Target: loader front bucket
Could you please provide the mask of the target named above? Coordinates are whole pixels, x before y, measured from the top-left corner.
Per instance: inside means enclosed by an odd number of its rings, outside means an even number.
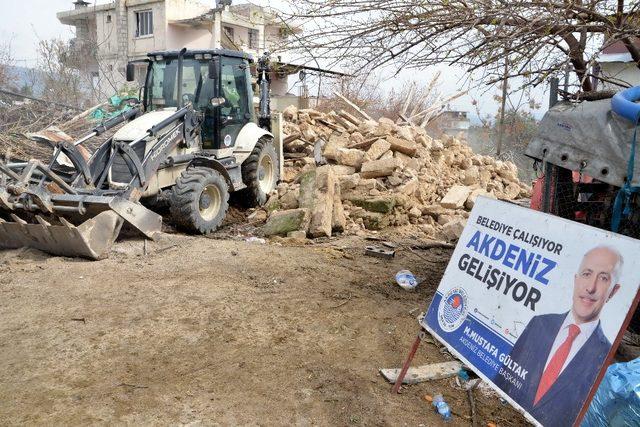
[[[112,211],[104,211],[76,227],[61,218],[62,225],[53,225],[38,216],[38,224],[31,224],[12,214],[13,222],[8,222],[0,219],[0,248],[11,249],[22,247],[32,247],[52,254],[73,257],[82,257],[96,260],[104,258],[108,255],[111,247],[119,234],[124,221],[118,214]]]

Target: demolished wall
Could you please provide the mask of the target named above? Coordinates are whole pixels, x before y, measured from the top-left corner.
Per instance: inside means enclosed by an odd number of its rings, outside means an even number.
[[[306,230],[308,237],[330,236],[332,231],[358,234],[370,230],[381,230],[389,227],[410,228],[428,237],[451,241],[457,239],[478,195],[510,201],[530,197],[530,187],[518,180],[516,165],[510,162],[503,162],[492,157],[475,154],[465,142],[454,137],[447,136],[440,140],[429,137],[423,128],[407,124],[398,124],[389,119],[361,120],[344,111],[324,113],[312,109],[298,110],[293,106],[284,110],[285,154],[285,175],[275,194],[268,201],[265,209],[269,212],[303,208],[309,211],[311,225]],[[287,234],[269,226],[269,234]],[[314,218],[323,225],[314,228]],[[326,224],[331,213],[331,228]],[[334,190],[330,189],[332,181],[336,183]]]

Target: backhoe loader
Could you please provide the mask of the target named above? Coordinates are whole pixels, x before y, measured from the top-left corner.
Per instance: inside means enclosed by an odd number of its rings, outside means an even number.
[[[0,162],[0,248],[33,247],[53,254],[100,259],[107,256],[123,225],[127,223],[152,240],[161,229],[162,216],[150,209],[160,201],[168,204],[172,220],[179,228],[188,232],[206,234],[217,229],[225,218],[230,192],[237,192],[244,205],[255,206],[263,204],[279,180],[282,151],[279,116],[272,118],[269,106],[269,55],[260,58],[256,67],[260,96],[258,112],[254,110],[251,69],[254,60],[245,53],[225,50],[191,50],[151,52],[146,58],[147,69],[142,98],[136,107],[94,128],[91,133],[75,142],[60,142],[56,144],[50,161],[46,164],[36,160],[19,163]],[[79,149],[82,144],[127,121],[86,160]],[[135,65],[132,61],[126,68],[127,80],[134,81]],[[71,162],[59,162],[65,156]]]

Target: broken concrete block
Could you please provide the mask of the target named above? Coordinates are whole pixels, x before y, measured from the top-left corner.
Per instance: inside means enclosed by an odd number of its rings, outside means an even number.
[[[341,188],[341,192],[353,189],[357,187],[360,181],[360,175],[356,173],[356,174],[340,176],[337,177]]]
[[[417,143],[423,146],[423,147],[430,148],[431,144],[432,144],[432,140],[429,136],[425,135],[417,135],[415,139],[416,143]]]
[[[390,134],[396,131],[397,127],[394,121],[385,117],[381,117],[378,121],[378,126],[375,132],[377,135],[382,136]]]
[[[357,189],[361,191],[367,191],[367,192],[378,187],[378,182],[377,180],[372,178],[370,179],[363,179],[361,178],[358,183],[357,185]]]
[[[298,109],[295,105],[290,105],[283,110],[283,117],[286,121],[291,122],[296,121],[298,118]]]
[[[369,149],[366,154],[366,158],[369,160],[376,160],[380,158],[384,154],[389,151],[391,146],[385,139],[379,139],[373,143]]]
[[[357,132],[353,132],[350,137],[350,140],[352,144],[360,144],[364,142],[365,140],[364,136],[359,132],[355,131]]]
[[[363,135],[368,135],[373,134],[378,126],[378,122],[370,120],[366,120],[366,121],[361,122],[359,126],[358,127],[358,131]]]
[[[463,207],[468,197],[473,190],[469,187],[465,186],[452,186],[440,202],[440,205],[445,208],[454,209],[459,209]]]
[[[334,175],[338,176],[349,175],[353,175],[356,171],[354,167],[345,165],[334,165],[332,166],[334,174]]]
[[[340,148],[337,152],[336,159],[340,164],[353,167],[359,169],[362,164],[364,157],[365,153],[363,151],[356,149],[352,149]]]
[[[397,128],[397,133],[400,138],[404,139],[409,141],[414,139],[414,135],[412,130],[411,127],[407,126],[401,126]]]
[[[464,175],[463,183],[468,186],[477,185],[480,183],[480,172],[478,167],[476,166],[472,166],[465,170]]]
[[[299,230],[306,231],[309,225],[310,218],[308,209],[292,209],[294,210],[277,211],[271,214],[263,228],[263,231],[266,236],[279,235],[285,235],[290,232]]]
[[[465,203],[465,208],[469,210],[473,209],[476,200],[478,196],[482,196],[487,197],[494,199],[496,199],[496,196],[492,193],[488,192],[484,189],[483,188],[480,188],[473,190],[467,199]]]
[[[481,186],[486,187],[486,186],[492,178],[492,172],[487,169],[482,169],[480,170],[479,171],[479,182]]]
[[[508,200],[512,200],[516,199],[519,195],[521,190],[519,185],[514,182],[511,182],[504,188],[503,192],[504,198]]]
[[[361,172],[361,178],[372,178],[383,177],[388,176],[393,174],[393,172],[398,165],[397,160],[393,158],[388,159],[383,159],[370,161],[362,163]]]
[[[341,190],[339,182],[335,182],[333,205],[332,230],[334,232],[343,232],[346,227],[346,217],[343,206],[341,198]]]
[[[416,207],[414,207],[409,210],[409,217],[412,218],[419,218],[422,216],[422,212],[420,208]]]
[[[362,220],[362,222],[366,229],[371,230],[381,230],[389,225],[389,217],[381,213],[369,212],[364,210],[355,212],[351,215],[355,218],[358,218]]]
[[[370,212],[386,213],[390,213],[396,205],[396,199],[392,197],[382,197],[368,198],[354,197],[349,199],[349,200],[353,205],[361,207],[366,210]]]
[[[411,195],[415,192],[419,185],[419,181],[418,178],[412,178],[404,184],[399,187],[398,187],[397,191],[403,194],[407,195]]]
[[[400,177],[395,175],[392,175],[387,178],[389,184],[395,187],[395,186],[399,186],[403,181]]]
[[[326,165],[318,168],[308,171],[301,176],[300,184],[299,207],[308,209],[310,214],[310,222],[308,233],[311,237],[331,236],[332,221],[333,213],[333,202],[335,183],[335,178],[331,165]]]
[[[453,241],[458,239],[462,233],[466,224],[467,220],[462,218],[455,218],[444,225],[441,230],[440,234],[443,240],[448,241]]]
[[[263,207],[267,212],[272,212],[272,211],[281,209],[281,207],[278,196],[277,194],[271,194],[266,202]]]
[[[398,161],[399,166],[404,168],[412,158],[400,152],[394,152],[394,156]]]
[[[394,158],[393,153],[392,151],[388,151],[382,155],[379,160],[390,159]]]
[[[287,210],[295,209],[299,207],[298,201],[299,193],[299,189],[296,189],[288,191],[279,198],[280,209]]]
[[[329,140],[325,145],[322,153],[325,158],[336,161],[339,148],[345,148],[349,143],[349,139],[348,134],[344,135],[332,134],[329,139]]]
[[[400,152],[406,155],[411,156],[415,155],[418,147],[416,143],[403,139],[392,136],[386,138],[388,143],[392,146],[390,147],[392,151]]]

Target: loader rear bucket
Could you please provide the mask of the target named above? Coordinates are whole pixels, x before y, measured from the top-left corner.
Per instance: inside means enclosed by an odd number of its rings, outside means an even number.
[[[61,218],[62,225],[53,225],[48,223],[40,217],[36,217],[39,224],[30,224],[16,216],[11,215],[15,222],[6,222],[0,218],[0,248],[13,249],[26,246],[35,248],[52,254],[73,257],[82,257],[96,260],[105,258],[109,253],[111,247],[119,234],[124,221],[118,214],[112,211],[104,211],[78,226],[74,226]]]

